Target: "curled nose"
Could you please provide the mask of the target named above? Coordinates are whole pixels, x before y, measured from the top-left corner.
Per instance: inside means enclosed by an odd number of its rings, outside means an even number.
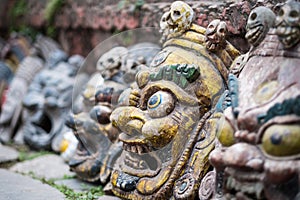
[[[210,163],[217,169],[223,169],[225,166],[223,158],[224,154],[224,150],[223,152],[222,150],[217,148],[217,149],[214,150],[210,153],[209,158]]]
[[[136,128],[141,129],[146,120],[146,117],[142,110],[132,106],[127,106],[125,107],[120,107],[114,110],[111,115],[110,117],[111,123],[112,121],[113,126],[120,128],[123,132],[124,131],[128,133],[131,132],[130,129],[135,128],[131,126],[139,126]]]
[[[211,154],[209,159],[213,166],[217,167],[215,168],[225,167],[242,168],[246,168],[257,171],[261,171],[263,168],[264,160],[262,155],[260,151],[256,146],[245,143],[237,143],[225,149],[221,150],[214,150]]]

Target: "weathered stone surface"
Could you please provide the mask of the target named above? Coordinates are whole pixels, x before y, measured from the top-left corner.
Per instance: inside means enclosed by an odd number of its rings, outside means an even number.
[[[4,163],[13,161],[17,160],[19,152],[14,149],[10,147],[6,146],[0,144],[0,163]]]
[[[172,1],[168,0],[161,1],[151,0],[145,0],[143,4],[139,4],[138,1],[127,0],[117,1],[97,1],[67,0],[59,11],[55,12],[54,20],[54,25],[59,36],[60,42],[64,43],[64,48],[71,54],[78,53],[86,56],[95,45],[93,38],[103,38],[95,44],[98,44],[116,31],[121,31],[143,27],[159,27],[159,22],[162,15],[169,7]],[[284,2],[286,0],[276,0],[272,1],[264,0],[258,2],[253,0],[237,0],[239,1],[225,0],[219,1],[215,0],[211,1],[202,0],[200,1],[185,1],[195,10],[195,17],[194,21],[199,25],[206,27],[213,19],[219,19],[227,22],[228,30],[230,35],[228,39],[233,45],[238,44],[238,48],[243,52],[247,51],[249,47],[244,37],[246,21],[251,10],[254,6],[261,5],[272,7],[280,2]],[[21,24],[38,28],[45,28],[48,24],[44,16],[47,1],[43,0],[27,0],[27,6],[30,11],[23,14],[23,16],[13,20],[7,20],[7,16],[3,14],[3,18],[0,18],[0,27],[4,28],[10,24],[10,21],[16,22],[14,25]],[[12,11],[16,1],[3,1],[3,7]],[[96,37],[93,35],[100,35]]]
[[[58,180],[54,182],[57,185],[64,185],[71,189],[72,189],[76,192],[89,191],[91,188],[96,187],[99,185],[97,184],[93,184],[86,182],[79,180],[81,179],[77,179],[73,178],[75,179],[70,179]]]
[[[31,160],[18,163],[9,169],[12,171],[26,174],[33,173],[36,177],[41,178],[49,179],[54,178],[63,178],[65,175],[70,176],[74,175],[74,173],[70,172],[68,166],[59,155],[45,155]]]
[[[101,196],[98,200],[122,200],[120,198],[113,196],[103,195],[105,196]]]
[[[37,180],[35,180],[25,176],[8,171],[9,170],[0,169],[0,178],[1,176],[0,187],[1,199],[10,200],[51,200],[55,199],[56,200],[62,200],[64,199],[64,195],[55,189],[46,184],[44,184]]]

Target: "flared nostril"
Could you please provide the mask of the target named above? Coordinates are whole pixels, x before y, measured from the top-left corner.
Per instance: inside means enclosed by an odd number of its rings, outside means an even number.
[[[252,170],[258,171],[262,170],[264,162],[263,159],[264,161],[262,154],[258,149],[256,146],[245,143],[238,143],[226,149],[222,158],[227,167],[228,166],[236,168],[245,168],[245,167]]]
[[[223,158],[223,154],[221,150],[217,149],[216,149],[210,153],[209,157],[209,161],[216,169],[220,169],[219,170],[224,168],[224,162],[222,158]]]
[[[130,106],[123,106],[125,107],[120,107],[116,109],[112,112],[110,116],[110,120],[112,123],[112,125],[118,128],[122,131],[128,134],[139,132],[140,135],[141,131],[141,130],[145,122],[146,121],[147,121],[145,113],[141,110],[137,108]]]

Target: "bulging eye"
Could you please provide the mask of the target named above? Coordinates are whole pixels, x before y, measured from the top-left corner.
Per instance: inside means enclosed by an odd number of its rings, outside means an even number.
[[[163,117],[169,114],[173,111],[175,105],[175,101],[173,96],[169,93],[164,91],[159,91],[155,93],[148,99],[147,106],[147,108],[150,116],[154,118]]]
[[[250,17],[251,20],[255,20],[257,16],[257,14],[256,13],[252,13]]]
[[[280,9],[278,14],[279,16],[283,16],[284,14],[284,10],[282,9]]]
[[[148,101],[148,108],[153,109],[157,107],[161,102],[161,94],[159,93],[155,93],[157,94],[152,95]]]
[[[274,125],[265,130],[262,140],[262,147],[265,152],[270,155],[280,157],[288,156],[292,156],[300,153],[300,126],[298,125]]]
[[[298,17],[299,13],[295,10],[292,10],[290,13],[290,17],[294,18]]]

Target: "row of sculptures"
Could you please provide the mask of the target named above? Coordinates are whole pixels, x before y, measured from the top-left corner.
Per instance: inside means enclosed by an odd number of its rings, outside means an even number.
[[[80,179],[91,182],[100,182],[106,192],[124,199],[229,199],[246,200],[250,199],[287,200],[300,200],[300,86],[299,82],[300,72],[300,2],[290,0],[276,7],[276,12],[266,7],[255,7],[249,15],[246,28],[246,38],[251,46],[249,52],[242,54],[226,40],[227,28],[226,23],[218,19],[211,21],[206,28],[193,23],[195,13],[189,5],[181,1],[171,3],[170,10],[163,15],[160,22],[163,47],[150,43],[140,43],[127,47],[115,47],[101,56],[96,65],[97,71],[89,78],[84,74],[76,73],[83,60],[77,56],[68,58],[59,48],[44,43],[46,39],[37,40],[36,44],[44,59],[31,55],[24,58],[14,78],[10,84],[6,100],[2,106],[0,121],[1,129],[16,129],[16,120],[21,120],[21,128],[25,142],[36,149],[51,148],[56,151],[71,152],[66,158],[71,170],[75,172]],[[77,81],[76,85],[86,85],[81,93],[73,95],[73,108],[69,109],[72,102],[71,94],[76,74]],[[76,137],[71,141],[64,138],[68,134]],[[0,135],[12,138],[13,134],[4,133]]]

